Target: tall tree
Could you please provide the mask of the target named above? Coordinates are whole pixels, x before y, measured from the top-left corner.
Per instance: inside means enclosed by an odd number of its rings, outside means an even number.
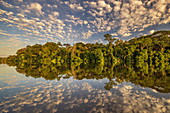
[[[103,40],[107,40],[109,43],[109,45],[113,45],[112,44],[116,39],[117,38],[112,38],[112,35],[108,34],[106,34],[104,35],[105,39]]]

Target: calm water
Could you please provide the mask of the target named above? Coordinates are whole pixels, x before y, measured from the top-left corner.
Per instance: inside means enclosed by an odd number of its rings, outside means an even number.
[[[14,112],[21,113],[56,113],[54,112],[61,113],[88,113],[86,112],[93,113],[139,113],[137,112],[146,113],[170,113],[170,99],[169,86],[163,88],[156,84],[158,82],[154,82],[155,86],[149,84],[147,87],[141,86],[139,81],[132,82],[131,78],[125,80],[117,84],[118,79],[117,77],[113,77],[109,79],[108,77],[101,77],[101,79],[96,79],[91,73],[91,78],[85,77],[81,79],[78,79],[74,76],[66,77],[65,78],[66,74],[60,75],[60,80],[55,79],[51,80],[47,80],[43,78],[35,78],[30,76],[26,76],[23,74],[18,73],[15,69],[17,67],[10,67],[4,64],[0,65],[0,112],[3,113],[7,112],[16,113]],[[166,81],[169,78],[165,77]],[[152,78],[146,78],[147,80]],[[109,88],[106,87],[109,86]]]

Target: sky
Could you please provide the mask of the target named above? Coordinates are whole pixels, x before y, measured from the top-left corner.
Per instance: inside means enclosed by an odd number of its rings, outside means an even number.
[[[170,1],[166,0],[0,0],[0,56],[6,56],[10,55],[15,54],[18,49],[25,47],[28,45],[41,44],[48,42],[57,42],[73,44],[77,42],[92,43],[98,42],[101,43],[105,43],[103,35],[107,33],[111,34],[113,37],[121,39],[126,40],[143,35],[149,34],[159,30],[170,30]]]

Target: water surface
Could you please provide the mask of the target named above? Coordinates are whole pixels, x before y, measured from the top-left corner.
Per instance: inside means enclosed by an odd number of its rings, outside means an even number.
[[[60,80],[55,79],[51,80],[47,80],[41,77],[37,78],[18,73],[15,69],[17,67],[10,67],[4,64],[0,64],[0,112],[2,113],[9,112],[13,113],[17,112],[21,113],[46,113],[48,112],[53,113],[57,112],[58,113],[90,113],[121,113],[119,112],[125,113],[140,112],[151,113],[149,112],[156,113],[168,113],[170,110],[170,96],[169,89],[164,92],[159,92],[157,87],[153,88],[149,87],[143,87],[134,83],[130,82],[126,79],[124,79],[128,81],[123,81],[117,84],[110,84],[113,83],[117,83],[116,79],[119,79],[115,77],[115,78],[108,79],[108,77],[101,77],[101,79],[96,79],[96,77],[92,77],[88,79],[84,77],[82,80],[78,79],[74,76],[66,77],[68,75],[60,75]],[[109,85],[112,87],[107,88]]]

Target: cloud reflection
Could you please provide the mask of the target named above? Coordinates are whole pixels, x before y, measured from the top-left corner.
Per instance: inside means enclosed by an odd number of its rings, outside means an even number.
[[[124,84],[113,87],[114,89],[110,91],[102,89],[95,87],[87,81],[76,81],[72,79],[67,80],[63,80],[59,82],[57,81],[37,81],[31,85],[27,85],[23,90],[17,93],[12,96],[7,96],[3,99],[1,99],[0,110],[3,112],[29,112],[30,109],[33,112],[43,112],[48,111],[53,112],[72,112],[76,111],[93,113],[91,112],[106,112],[104,111],[113,112],[140,112],[138,111],[147,112],[168,112],[170,109],[170,98],[166,99],[167,98],[161,98],[155,97],[151,95],[144,91],[134,88],[134,86]],[[12,90],[14,87],[9,88]]]

